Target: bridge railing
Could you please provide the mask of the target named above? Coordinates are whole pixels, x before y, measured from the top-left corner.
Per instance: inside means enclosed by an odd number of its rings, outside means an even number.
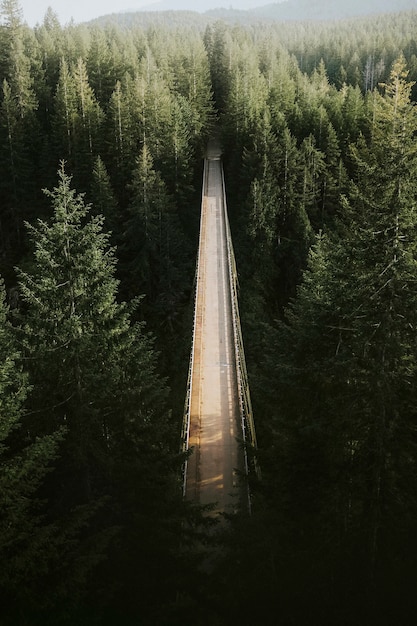
[[[247,447],[256,450],[257,446],[256,436],[243,342],[238,302],[238,277],[228,215],[225,189],[224,172],[222,167],[222,193],[223,201],[230,288],[233,322],[233,328],[235,355],[242,437],[244,444],[245,472],[254,471],[259,478],[260,472],[254,454],[249,462]],[[193,391],[193,378],[194,358],[197,338],[198,316],[198,297],[200,290],[200,286],[202,267],[202,242],[205,235],[203,206],[207,185],[208,163],[207,158],[204,162],[202,204],[198,253],[196,265],[195,281],[193,326],[191,352],[188,373],[188,377],[181,437],[182,452],[186,454],[189,449],[191,414],[191,402]],[[183,467],[183,494],[185,497],[186,487],[188,462],[186,458]]]
[[[202,244],[203,238],[205,235],[204,230],[204,215],[203,206],[207,185],[207,177],[208,167],[207,158],[204,161],[201,209],[198,252],[196,266],[195,276],[193,324],[191,349],[185,402],[181,438],[181,452],[187,453],[189,446],[191,415],[191,401],[193,389],[193,378],[194,358],[196,341],[197,325],[197,318],[198,314],[197,303],[200,286],[201,275],[200,277],[202,262],[201,264]],[[182,486],[183,494],[185,497],[186,489],[187,472],[188,462],[186,458],[183,465],[183,482]]]
[[[233,323],[235,354],[239,400],[242,434],[244,445],[245,460],[246,472],[253,471],[260,478],[260,470],[255,457],[252,453],[250,463],[247,449],[250,445],[253,451],[257,449],[257,443],[249,385],[243,341],[238,301],[238,294],[239,284],[235,258],[228,214],[225,187],[224,172],[222,167],[222,189],[226,237],[230,283]]]

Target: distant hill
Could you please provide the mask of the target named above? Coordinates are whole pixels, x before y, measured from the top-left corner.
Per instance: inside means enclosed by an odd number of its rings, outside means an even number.
[[[140,10],[146,12],[162,11],[185,10],[190,10],[202,13],[213,10],[228,8],[243,10],[251,10],[257,7],[263,6],[266,4],[265,0],[198,0],[198,2],[195,0],[149,0],[149,4],[143,5]],[[286,0],[278,0],[282,2]]]
[[[237,15],[243,11],[247,13],[254,13],[268,19],[289,19],[293,20],[318,19],[323,20],[391,12],[396,12],[413,9],[417,9],[417,0],[278,0],[274,3],[267,3],[263,0],[199,0],[198,4],[195,0],[149,0],[149,4],[142,7],[141,11],[146,12],[184,10],[216,14]]]
[[[186,27],[195,28],[198,30],[203,30],[214,19],[193,11],[177,10],[179,11],[130,11],[106,15],[95,19],[89,23],[102,27],[110,26],[115,24],[120,27],[126,29],[138,27],[147,28],[151,26],[157,27],[160,26],[172,28]]]
[[[302,0],[287,0],[280,3],[276,3],[253,9],[252,12],[263,18],[278,20],[331,20],[357,16],[397,12],[417,9],[417,0]]]
[[[204,28],[207,24],[218,19],[231,23],[249,24],[260,21],[315,20],[334,20],[359,16],[368,16],[377,14],[396,13],[403,11],[417,10],[417,0],[283,0],[279,2],[245,10],[237,10],[233,8],[233,0],[223,0],[230,8],[220,8],[208,10],[201,14],[202,8],[215,4],[222,4],[222,0],[209,0],[193,10],[184,10],[184,7],[193,4],[188,0],[163,0],[152,5],[154,10],[143,10],[107,15],[93,21],[95,23],[103,25],[115,22],[124,27],[130,27],[136,25],[146,26],[152,24],[162,24],[174,27],[182,25]],[[181,10],[163,10],[163,7],[178,6]],[[246,5],[251,2],[253,6],[261,0],[247,0]]]

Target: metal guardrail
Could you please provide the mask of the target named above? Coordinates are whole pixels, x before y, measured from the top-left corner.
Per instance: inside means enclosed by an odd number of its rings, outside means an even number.
[[[256,451],[257,445],[256,436],[244,349],[241,328],[238,300],[238,277],[228,216],[225,190],[224,171],[221,167],[222,178],[223,214],[225,227],[229,274],[230,292],[231,297],[236,368],[242,435],[244,446],[245,469],[247,474],[254,471],[259,478],[261,473],[253,454],[249,463],[248,447]],[[203,205],[206,193],[208,168],[208,160],[205,159],[204,164],[202,196],[202,206],[200,224],[199,244],[195,278],[194,311],[192,341],[182,428],[181,439],[181,452],[186,453],[189,448],[191,413],[191,401],[193,390],[193,375],[198,309],[198,298],[200,286],[202,267],[202,242],[205,235]],[[183,494],[185,497],[186,489],[187,471],[188,463],[186,458],[183,467]]]
[[[258,477],[260,477],[260,470],[254,455],[251,455],[251,463],[249,463],[247,449],[250,446],[254,452],[257,448],[256,432],[255,428],[244,349],[238,301],[238,295],[239,283],[228,214],[225,187],[224,172],[222,167],[222,189],[226,235],[232,309],[236,367],[241,421],[242,435],[244,446],[246,473],[255,472]]]
[[[205,230],[203,226],[204,222],[204,217],[203,204],[206,193],[207,181],[207,158],[204,162],[201,209],[198,252],[195,275],[194,308],[192,339],[190,359],[188,374],[186,395],[184,409],[184,413],[181,437],[181,452],[186,453],[189,448],[189,441],[191,416],[190,412],[191,408],[192,386],[193,380],[194,355],[196,339],[197,319],[197,299],[199,291],[201,263],[202,242]],[[186,490],[186,484],[188,461],[186,458],[183,465],[183,484],[182,488],[184,497]]]

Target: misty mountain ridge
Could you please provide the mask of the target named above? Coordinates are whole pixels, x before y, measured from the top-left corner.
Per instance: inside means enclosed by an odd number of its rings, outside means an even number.
[[[326,20],[341,19],[349,17],[396,12],[417,9],[417,0],[348,0],[344,1],[338,0],[282,0],[278,2],[265,4],[265,0],[237,0],[236,2],[224,0],[203,0],[196,5],[195,0],[158,0],[140,8],[139,12],[186,11],[193,11],[198,13],[232,17],[235,14],[247,13],[262,19],[283,20]]]
[[[261,17],[280,20],[326,20],[341,19],[350,17],[388,13],[394,13],[417,9],[417,0],[348,0],[344,2],[339,0],[317,0],[312,2],[311,0],[287,0],[281,3],[275,3],[253,9],[254,13]]]
[[[265,7],[265,0],[233,0],[229,1],[225,0],[200,0],[197,5],[196,0],[150,0],[149,3],[143,6],[139,9],[132,9],[131,12],[139,11],[143,12],[166,11],[192,11],[200,13],[225,9],[235,11],[250,11],[259,8]],[[288,0],[280,0],[280,2],[285,2]]]

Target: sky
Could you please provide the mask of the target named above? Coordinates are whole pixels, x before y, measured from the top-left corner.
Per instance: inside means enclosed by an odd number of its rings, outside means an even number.
[[[24,20],[32,27],[37,23],[41,23],[49,5],[58,16],[60,22],[63,26],[73,18],[77,22],[87,21],[106,14],[139,10],[152,4],[154,9],[158,9],[158,2],[153,0],[20,0],[19,4],[22,9]],[[199,4],[196,0],[187,2],[183,0],[163,0],[164,8],[170,8],[174,10],[180,8],[192,8],[198,11],[199,7],[212,8],[222,6],[228,8],[232,6],[236,9],[245,9],[267,4],[275,0],[203,0]]]
[[[111,13],[115,13],[131,9],[136,10],[149,3],[150,0],[20,0],[19,3],[22,9],[24,20],[32,27],[37,23],[42,22],[48,7],[51,7],[58,16],[60,23],[64,25],[73,18],[77,22],[87,21],[94,18]]]

